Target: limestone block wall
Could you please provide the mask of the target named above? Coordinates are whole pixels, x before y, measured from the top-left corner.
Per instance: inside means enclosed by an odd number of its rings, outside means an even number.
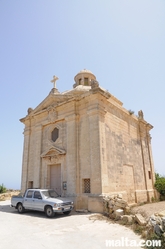
[[[140,137],[138,120],[130,115],[126,115],[126,113],[117,110],[111,105],[109,109],[107,107],[107,112],[105,116],[105,123],[101,125],[104,126],[105,130],[106,148],[107,172],[108,176],[108,187],[103,186],[106,192],[126,192],[125,196],[129,202],[137,202],[140,198],[147,201],[147,191],[153,196],[153,184],[152,180],[148,176],[148,171],[152,165],[150,164],[148,148],[146,140],[146,134],[144,139]],[[105,181],[107,182],[107,177]],[[104,181],[102,179],[102,184]]]

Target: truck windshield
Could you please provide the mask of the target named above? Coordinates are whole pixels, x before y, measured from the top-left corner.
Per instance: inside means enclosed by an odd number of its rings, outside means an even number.
[[[48,198],[55,198],[59,197],[59,196],[56,191],[52,190],[43,190],[45,191],[41,191],[44,196]]]

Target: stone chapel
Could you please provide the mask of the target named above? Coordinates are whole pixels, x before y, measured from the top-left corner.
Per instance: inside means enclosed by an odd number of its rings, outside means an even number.
[[[48,95],[35,109],[29,108],[26,116],[19,120],[25,125],[22,170],[22,178],[21,189],[23,192],[27,188],[50,188],[55,189],[60,195],[73,199],[76,209],[85,209],[96,212],[102,212],[103,208],[102,201],[103,196],[119,193],[130,203],[135,203],[149,201],[154,197],[154,170],[151,146],[151,137],[149,132],[154,127],[144,120],[143,112],[139,110],[138,117],[124,108],[122,102],[100,86],[94,74],[88,70],[84,69],[77,74],[74,78],[75,82],[73,89],[60,93],[56,86],[56,81],[58,78],[54,76],[52,82],[54,86]]]

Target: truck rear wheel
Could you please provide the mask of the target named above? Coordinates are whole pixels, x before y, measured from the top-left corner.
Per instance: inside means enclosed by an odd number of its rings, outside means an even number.
[[[46,215],[49,219],[50,218],[54,216],[54,214],[53,210],[51,206],[47,206],[45,210]]]
[[[21,213],[19,214],[23,213],[25,209],[24,208],[22,204],[23,203],[19,203],[17,207],[18,213]]]

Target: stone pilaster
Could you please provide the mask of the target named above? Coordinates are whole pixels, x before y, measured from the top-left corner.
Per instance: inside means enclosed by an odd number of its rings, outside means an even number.
[[[107,162],[107,151],[106,142],[105,125],[105,115],[106,113],[105,108],[104,108],[100,106],[99,109],[99,124],[100,142],[100,159],[101,175],[102,189],[102,193],[107,193],[109,189],[108,180]]]
[[[100,164],[101,166],[100,149],[100,136],[99,121],[99,117],[98,104],[97,104],[90,107],[87,113],[89,117],[89,127],[90,145],[90,150],[91,168],[91,194],[93,194],[98,195],[102,193],[101,178],[101,169]]]
[[[47,167],[47,159],[43,158],[40,160],[42,160],[41,165],[41,188],[48,188],[49,186],[48,187],[48,182]]]
[[[66,156],[67,174],[67,195],[72,196],[79,193],[79,168],[77,168],[77,149],[78,151],[77,144],[77,134],[76,115],[74,114],[72,114],[66,117],[67,125],[66,127],[67,131],[67,149]]]
[[[28,182],[27,184],[28,178],[27,180],[28,176],[28,172],[29,156],[29,151],[30,135],[30,129],[29,127],[25,127],[24,132],[24,141],[23,152],[22,167],[22,171],[21,188],[21,192],[25,192],[26,188],[27,190]]]
[[[156,197],[156,192],[154,190],[155,177],[154,164],[152,152],[151,141],[151,137],[149,132],[151,128],[152,129],[154,127],[149,124],[147,124],[147,141],[148,149],[149,159],[150,165],[151,179],[152,185],[150,193],[150,200],[153,197],[157,198]]]
[[[150,165],[152,176],[153,185],[155,183],[155,179],[154,164],[152,152],[151,139],[151,137],[149,133],[148,136],[148,148],[150,159]]]
[[[143,164],[143,168],[145,183],[145,188],[147,192],[147,201],[150,201],[150,195],[152,195],[151,190],[153,190],[153,178],[151,179],[149,179],[149,175],[148,171],[151,171],[151,175],[152,174],[152,170],[153,168],[151,164],[151,157],[149,145],[149,131],[147,129],[147,123],[143,120],[139,120],[139,129],[141,144],[141,149]]]
[[[42,125],[37,125],[35,128],[35,142],[34,151],[35,149],[34,156],[35,160],[34,161],[34,167],[33,165],[34,169],[35,175],[33,187],[36,188],[40,188],[41,182],[41,153],[42,137]]]

